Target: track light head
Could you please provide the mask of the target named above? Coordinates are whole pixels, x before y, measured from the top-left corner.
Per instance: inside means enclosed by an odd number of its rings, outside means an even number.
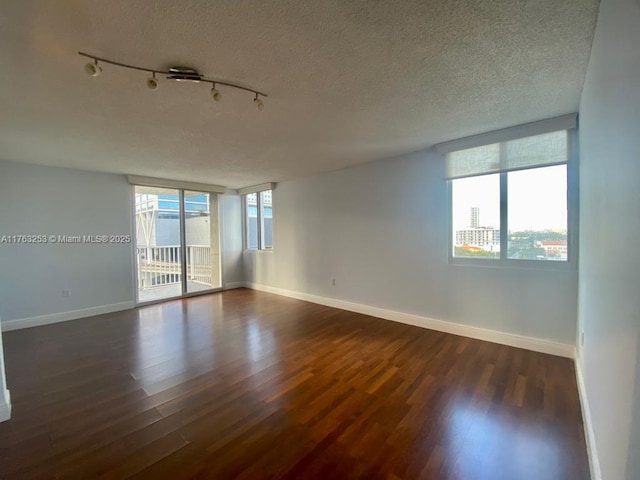
[[[264,108],[264,103],[259,99],[257,93],[256,96],[253,101],[253,102],[255,106],[258,111],[262,111]]]
[[[155,77],[155,72],[152,77],[151,77],[146,80],[146,84],[149,89],[153,91],[158,89],[158,82]]]
[[[220,101],[221,99],[221,95],[220,91],[215,88],[215,84],[214,86],[210,92],[211,98],[216,101]]]
[[[87,63],[84,67],[84,71],[89,75],[95,77],[99,76],[102,72],[102,68],[97,64],[97,60],[93,62]]]

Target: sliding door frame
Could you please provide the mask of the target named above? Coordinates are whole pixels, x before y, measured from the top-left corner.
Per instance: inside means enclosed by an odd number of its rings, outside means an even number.
[[[139,275],[137,257],[137,234],[135,200],[136,191],[136,187],[148,187],[153,185],[145,184],[137,184],[131,183],[131,222],[133,235],[132,248],[134,302],[136,306],[145,306],[174,300],[219,292],[223,290],[223,268],[221,243],[222,239],[221,229],[222,223],[220,219],[221,211],[219,193],[187,188],[169,187],[178,191],[179,205],[180,248],[181,268],[181,293],[180,295],[140,302],[138,283]],[[187,269],[186,226],[186,217],[184,201],[184,191],[195,191],[209,194],[209,211],[212,212],[211,204],[212,196],[216,194],[216,202],[217,226],[216,230],[218,250],[218,274],[220,286],[194,292],[187,292]],[[213,232],[210,238],[210,244],[214,241]],[[160,185],[157,188],[167,188]]]

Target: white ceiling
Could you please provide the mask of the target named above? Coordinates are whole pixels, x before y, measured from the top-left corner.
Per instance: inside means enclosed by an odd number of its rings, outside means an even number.
[[[4,1],[0,7],[0,114],[0,157],[7,160],[203,182],[238,187],[308,175],[421,149],[439,142],[577,111],[597,13],[597,0],[478,1],[370,0],[298,0],[259,2],[254,0],[54,1]],[[84,59],[76,54],[80,50],[119,61],[163,69],[175,64],[191,66],[210,77],[232,81],[269,93],[264,112],[255,110],[250,93],[221,88],[224,100],[216,104],[208,97],[209,85],[162,82],[155,93],[145,87],[146,74],[104,65],[104,73],[96,79],[83,74]]]

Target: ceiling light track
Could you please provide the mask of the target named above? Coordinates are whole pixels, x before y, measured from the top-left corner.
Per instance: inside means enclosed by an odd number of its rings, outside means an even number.
[[[93,61],[86,64],[84,69],[87,74],[93,76],[99,76],[102,72],[102,68],[99,63],[109,64],[119,67],[150,73],[151,77],[147,78],[146,83],[147,87],[151,90],[157,90],[159,85],[156,75],[166,75],[167,80],[192,82],[197,83],[201,82],[213,84],[210,94],[213,100],[218,101],[221,99],[221,92],[215,87],[221,85],[245,91],[254,94],[253,102],[256,109],[260,111],[264,109],[264,103],[259,97],[267,97],[268,95],[260,91],[245,87],[234,83],[206,78],[195,69],[182,67],[172,67],[167,71],[157,69],[153,69],[122,63],[88,54],[83,52],[78,52],[79,56],[87,57]]]

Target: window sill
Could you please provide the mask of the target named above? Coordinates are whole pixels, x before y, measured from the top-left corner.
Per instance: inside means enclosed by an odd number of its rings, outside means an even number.
[[[270,254],[274,252],[274,250],[272,249],[260,249],[262,250],[256,249],[245,249],[244,248],[243,253],[254,254]]]
[[[575,262],[570,261],[553,261],[504,259],[469,258],[453,257],[449,257],[447,264],[458,267],[470,267],[493,268],[529,270],[562,271],[571,271],[575,269],[574,266]]]

